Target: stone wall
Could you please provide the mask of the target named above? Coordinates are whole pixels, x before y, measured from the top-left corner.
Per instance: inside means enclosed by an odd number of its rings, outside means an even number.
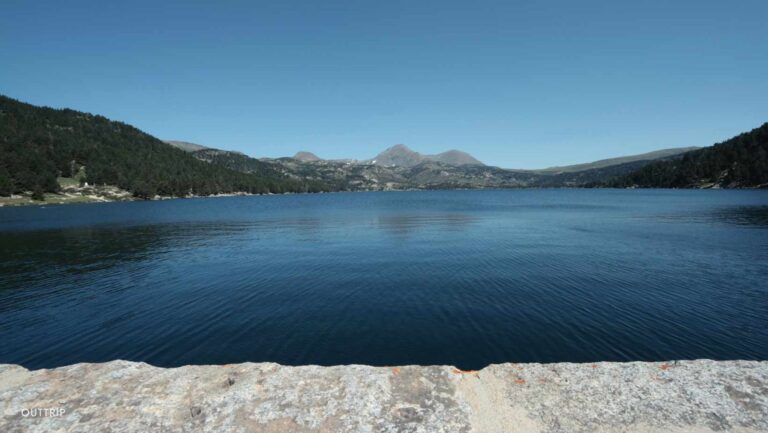
[[[16,365],[0,365],[0,433],[58,432],[526,432],[698,432],[719,431],[768,432],[768,362],[698,360],[665,363],[527,364],[496,364],[474,373],[445,366],[370,367],[357,365],[326,367],[312,366],[290,367],[269,363],[159,368],[141,363],[118,361],[101,364],[79,364],[48,370],[29,371]]]

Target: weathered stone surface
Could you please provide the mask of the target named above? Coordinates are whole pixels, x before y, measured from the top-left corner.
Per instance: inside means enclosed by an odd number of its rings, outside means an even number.
[[[0,365],[0,433],[51,432],[483,432],[647,432],[768,431],[768,362],[699,360],[674,363],[523,364],[492,365],[478,372],[464,372],[445,366],[368,367],[359,365],[328,367],[309,366],[287,367],[269,363],[216,366],[188,366],[169,370],[140,363],[117,361],[101,364],[80,364],[48,370],[30,371],[15,365]],[[44,412],[44,408],[64,410]]]

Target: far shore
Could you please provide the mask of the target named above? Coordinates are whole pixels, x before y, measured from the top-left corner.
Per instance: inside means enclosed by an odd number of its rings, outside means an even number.
[[[133,201],[157,201],[181,199],[250,196],[260,196],[306,194],[340,193],[347,192],[397,192],[420,191],[451,191],[490,190],[573,189],[614,189],[618,190],[635,189],[643,190],[654,189],[674,190],[679,189],[702,190],[745,190],[768,189],[768,184],[752,187],[722,188],[717,185],[710,184],[692,188],[639,188],[635,187],[619,188],[552,187],[470,188],[435,189],[425,188],[384,189],[374,190],[344,191],[334,191],[311,193],[298,193],[294,192],[276,193],[258,193],[240,192],[222,193],[207,195],[167,196],[157,195],[151,198],[144,198],[136,197],[128,191],[122,190],[114,186],[105,186],[91,187],[86,191],[65,190],[60,193],[44,193],[44,200],[32,199],[32,192],[8,196],[0,196],[0,207],[39,206],[73,204],[106,203]]]

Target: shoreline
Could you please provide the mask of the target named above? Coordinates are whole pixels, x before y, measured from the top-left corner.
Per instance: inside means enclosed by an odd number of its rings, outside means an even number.
[[[31,371],[16,365],[0,365],[0,430],[12,432],[97,431],[144,432],[148,431],[339,432],[510,432],[705,432],[716,431],[755,432],[768,430],[768,361],[697,361],[518,364],[494,364],[477,371],[462,371],[450,366],[373,367],[361,365],[288,367],[273,363],[253,363],[162,368],[136,362],[118,361],[96,364],[81,363],[63,367]],[[29,416],[33,408],[48,409],[39,416]]]
[[[266,193],[250,193],[246,192],[224,193],[208,195],[193,195],[181,197],[169,196],[159,196],[149,199],[134,197],[127,192],[117,199],[90,195],[79,195],[52,193],[46,193],[46,198],[55,201],[43,201],[31,199],[29,195],[0,196],[0,208],[59,205],[130,202],[137,201],[144,201],[148,202],[157,201],[192,199],[250,196],[312,195],[317,194],[352,193],[386,192],[441,191],[480,191],[535,190],[558,190],[562,189],[573,190],[663,190],[673,191],[684,190],[732,191],[753,190],[768,190],[768,186],[764,185],[750,187],[728,188],[613,188],[551,187],[469,188],[434,189],[427,188],[364,190],[305,192]]]

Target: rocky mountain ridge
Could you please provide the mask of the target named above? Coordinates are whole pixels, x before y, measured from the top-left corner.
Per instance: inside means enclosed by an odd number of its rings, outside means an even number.
[[[424,155],[414,151],[403,145],[397,145],[389,148],[371,160],[323,160],[308,152],[300,152],[292,158],[252,158],[238,152],[230,152],[206,147],[190,153],[197,158],[212,163],[220,164],[229,169],[249,173],[261,173],[289,178],[299,182],[312,182],[325,185],[331,191],[369,191],[423,189],[457,189],[543,187],[574,187],[597,186],[609,179],[628,174],[653,161],[640,159],[636,156],[615,158],[616,164],[611,165],[601,161],[591,164],[581,164],[588,169],[570,170],[566,166],[555,172],[544,172],[533,170],[516,170],[484,165],[464,152],[450,151],[435,155]],[[646,155],[667,158],[677,158],[680,154],[668,150]]]
[[[485,165],[468,153],[457,150],[452,150],[434,155],[425,155],[418,152],[414,151],[403,144],[398,144],[385,150],[372,159],[364,162],[372,164],[387,166],[412,167],[427,161],[442,163],[442,164],[459,166],[468,165]]]

